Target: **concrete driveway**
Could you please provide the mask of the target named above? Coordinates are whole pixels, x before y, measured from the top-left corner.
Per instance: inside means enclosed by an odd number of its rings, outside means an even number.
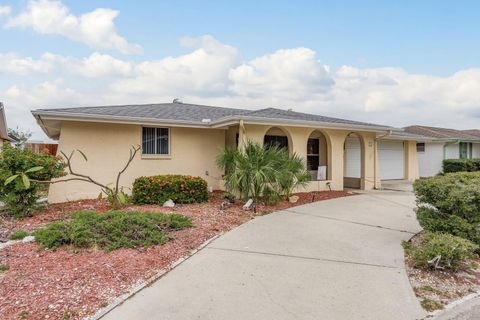
[[[425,315],[412,291],[404,267],[403,250],[400,243],[420,230],[413,211],[415,197],[409,192],[378,191],[304,205],[257,218],[237,228],[214,241],[151,286],[143,290],[108,314],[104,319],[230,319],[273,319],[277,320],[288,319],[418,319]]]

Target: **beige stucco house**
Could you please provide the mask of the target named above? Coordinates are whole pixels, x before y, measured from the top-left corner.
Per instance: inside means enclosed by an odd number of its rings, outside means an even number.
[[[246,141],[250,140],[263,144],[275,143],[304,158],[313,177],[306,190],[341,190],[345,187],[372,189],[380,186],[382,180],[392,179],[413,180],[419,177],[416,154],[416,136],[392,127],[272,108],[251,110],[195,105],[175,101],[171,103],[157,104],[49,109],[36,110],[32,112],[38,123],[50,138],[59,140],[59,149],[68,153],[75,149],[80,149],[88,156],[88,163],[81,156],[72,161],[77,171],[86,173],[106,183],[112,182],[117,172],[127,160],[130,145],[140,145],[142,150],[122,178],[121,184],[128,190],[136,177],[148,175],[169,174],[184,174],[200,176],[206,180],[212,189],[223,189],[222,172],[215,164],[215,158],[221,148],[228,147],[241,148]],[[95,186],[80,181],[52,185],[48,200],[56,202],[95,197],[100,193]]]

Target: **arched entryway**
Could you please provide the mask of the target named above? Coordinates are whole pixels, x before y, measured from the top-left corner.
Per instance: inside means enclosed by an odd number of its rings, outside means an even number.
[[[364,150],[364,144],[362,138],[359,134],[353,133],[347,134],[344,144],[344,187],[351,188],[355,188],[359,189],[363,188],[364,174],[363,166]]]
[[[264,147],[276,146],[280,148],[284,148],[286,150],[291,154],[292,143],[287,131],[281,128],[277,127],[271,127],[271,128],[267,130],[264,136]]]
[[[311,180],[314,181],[331,180],[331,173],[330,152],[330,145],[329,141],[326,136],[322,132],[318,130],[314,130],[309,136],[307,142],[307,148],[306,152],[307,162],[307,168],[311,175]]]

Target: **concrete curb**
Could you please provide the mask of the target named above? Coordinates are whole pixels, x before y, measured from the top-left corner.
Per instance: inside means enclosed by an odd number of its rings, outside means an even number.
[[[433,319],[441,315],[450,311],[456,307],[460,305],[476,298],[480,297],[480,291],[473,293],[463,297],[450,303],[446,305],[443,309],[434,311],[429,313],[424,319]]]
[[[222,235],[223,235],[223,231],[222,233],[218,234],[207,240],[203,243],[197,248],[192,251],[186,256],[177,260],[170,265],[167,269],[163,269],[158,272],[154,275],[145,281],[139,283],[135,285],[126,293],[115,299],[115,300],[105,307],[96,312],[96,314],[90,317],[85,318],[85,320],[98,320],[102,318],[111,311],[145,288],[149,286],[178,266],[206,247],[210,243]]]

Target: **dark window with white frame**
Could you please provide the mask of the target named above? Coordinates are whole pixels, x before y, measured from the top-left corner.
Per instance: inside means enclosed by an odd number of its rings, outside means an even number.
[[[169,128],[164,128],[142,127],[142,153],[146,155],[169,155]]]
[[[417,143],[416,146],[417,152],[425,152],[425,143]]]

